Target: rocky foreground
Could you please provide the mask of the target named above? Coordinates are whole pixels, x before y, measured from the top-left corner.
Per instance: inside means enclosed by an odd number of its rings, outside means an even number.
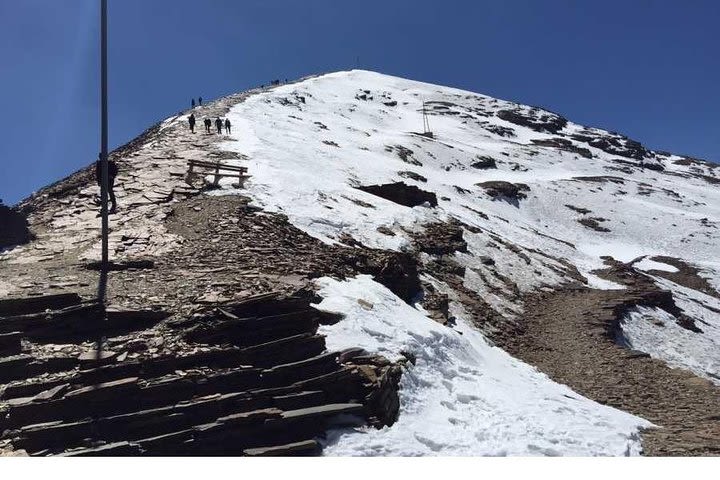
[[[0,300],[0,426],[5,454],[56,455],[301,455],[320,453],[317,438],[330,428],[367,423],[378,427],[392,424],[397,416],[399,367],[360,349],[330,353],[317,329],[320,324],[338,320],[312,307],[313,293],[306,288],[311,277],[372,272],[402,290],[408,260],[386,252],[356,251],[349,255],[343,249],[327,247],[293,228],[279,216],[265,216],[241,197],[211,197],[200,195],[205,184],[186,183],[184,161],[200,156],[212,158],[213,135],[190,136],[181,126],[168,133],[159,124],[134,141],[111,154],[120,164],[118,216],[112,216],[112,258],[107,311],[95,301],[98,278],[96,207],[90,167],[42,191],[21,205],[38,240],[3,265],[2,286],[12,282],[15,294]],[[212,116],[222,114],[223,101],[197,110]],[[158,163],[179,164],[178,172],[156,172]],[[183,148],[182,158],[171,148],[172,144]]]

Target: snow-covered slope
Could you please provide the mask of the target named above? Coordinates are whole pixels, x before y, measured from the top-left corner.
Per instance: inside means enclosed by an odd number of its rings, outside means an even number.
[[[719,170],[713,164],[650,150],[618,134],[574,124],[553,113],[465,91],[358,70],[325,75],[256,95],[230,110],[234,133],[224,149],[243,155],[252,177],[240,191],[268,211],[284,213],[294,225],[329,244],[349,239],[377,249],[408,250],[425,224],[454,220],[462,223],[466,251],[455,251],[452,259],[464,269],[464,287],[478,294],[506,319],[517,319],[522,313],[517,302],[518,295],[570,281],[575,268],[589,287],[602,289],[625,288],[591,273],[605,265],[604,257],[635,264],[638,271],[672,272],[674,267],[651,259],[659,255],[679,259],[696,268],[696,277],[717,291],[720,286],[719,236],[720,210]],[[530,454],[539,453],[612,454],[637,451],[633,431],[645,422],[585,401],[568,400],[568,392],[484,343],[481,336],[471,331],[469,315],[457,310],[457,330],[466,334],[463,339],[431,329],[421,334],[420,316],[407,308],[367,321],[385,323],[377,327],[355,320],[341,284],[322,280],[328,301],[349,315],[347,323],[328,332],[339,347],[345,343],[343,335],[366,337],[368,349],[398,354],[401,346],[415,351],[420,366],[403,380],[404,413],[396,430],[356,437],[344,436],[330,452],[419,454],[437,452]],[[693,304],[684,313],[709,327],[696,334],[675,335],[670,327],[658,334],[659,322],[648,325],[652,312],[633,313],[624,324],[633,347],[713,379],[720,356],[718,351],[717,308],[691,297],[679,283],[655,276],[658,285]],[[428,201],[403,205],[359,188],[403,182],[431,195]],[[393,302],[377,285],[365,278],[344,287],[367,301]],[[423,279],[455,300],[457,292],[430,274]],[[548,426],[572,411],[561,435],[546,435]],[[417,328],[386,324],[399,316],[417,319]],[[423,102],[433,136],[423,135]],[[512,423],[516,415],[522,420],[503,430],[489,420]],[[527,392],[524,400],[514,404],[517,391]],[[227,184],[220,194],[234,191]]]
[[[550,380],[530,366],[513,358],[498,348],[492,347],[480,333],[462,319],[454,330],[438,324],[403,302],[385,288],[365,275],[346,282],[322,278],[320,293],[325,299],[318,308],[346,314],[346,320],[324,329],[329,347],[339,349],[360,346],[369,351],[377,351],[392,359],[398,358],[400,352],[414,352],[416,364],[404,373],[400,389],[401,409],[398,423],[380,430],[339,431],[329,438],[326,453],[332,455],[452,455],[467,456],[546,455],[637,455],[641,449],[637,429],[651,424],[623,412],[597,404]]]
[[[600,257],[607,254],[625,262],[642,255],[671,255],[694,262],[713,285],[720,286],[720,262],[716,261],[718,231],[714,224],[720,217],[720,188],[692,172],[702,170],[703,175],[715,175],[708,165],[681,165],[683,158],[649,153],[644,165],[662,165],[666,171],[641,169],[639,160],[609,153],[571,138],[584,128],[568,122],[557,134],[532,129],[497,118],[497,112],[523,108],[514,104],[463,91],[362,71],[329,74],[252,97],[232,110],[229,116],[235,126],[235,141],[227,144],[228,149],[248,155],[252,178],[247,189],[263,207],[287,214],[293,223],[314,236],[333,242],[344,232],[370,247],[401,249],[409,241],[402,230],[436,218],[454,217],[483,231],[469,237],[470,250],[488,240],[487,231],[511,238],[518,244],[570,259],[584,274],[602,265]],[[353,188],[362,185],[390,183],[404,181],[436,194],[439,206],[434,209],[405,207]],[[495,180],[527,184],[530,189],[520,208],[511,201],[494,201],[475,184]],[[591,153],[592,159],[561,148],[535,146],[534,141],[546,142],[559,138]],[[434,140],[412,132],[422,131],[422,101],[426,101]],[[598,222],[610,232],[599,233],[578,223],[582,217],[608,219]],[[498,168],[476,169],[473,165],[490,156]],[[519,279],[517,269],[507,269],[522,286],[538,283],[536,278]],[[376,230],[385,225],[397,235],[391,237]],[[584,215],[565,205],[592,210]],[[426,179],[418,181],[403,172],[412,172]],[[596,135],[610,134],[592,129]]]
[[[371,247],[401,249],[409,243],[404,229],[414,230],[420,223],[453,217],[481,231],[464,235],[471,254],[491,255],[501,273],[510,277],[523,290],[559,280],[544,258],[527,248],[570,260],[593,285],[605,286],[588,272],[603,265],[600,257],[607,255],[626,262],[643,255],[668,255],[692,262],[714,287],[720,287],[720,263],[717,259],[720,212],[719,168],[677,156],[611,146],[617,135],[569,123],[557,130],[558,116],[469,92],[362,71],[352,71],[326,75],[252,97],[232,110],[236,141],[227,143],[226,148],[249,156],[252,175],[248,190],[262,207],[287,214],[296,226],[325,241],[335,241],[344,233]],[[359,190],[353,187],[402,181],[436,194],[438,208],[408,208]],[[475,184],[490,181],[504,181],[529,185],[526,200],[495,201]],[[489,231],[526,249],[531,261],[526,267],[482,247],[490,240]],[[508,111],[546,120],[534,129],[506,121]],[[483,269],[461,253],[459,261],[471,267],[466,281],[481,292],[485,287],[475,280],[473,271]],[[423,100],[427,108],[434,139],[421,136]],[[474,168],[489,158],[497,168]],[[378,233],[377,227],[388,227],[395,236]],[[579,223],[579,219],[595,225],[605,233]],[[536,145],[553,141],[563,148]]]

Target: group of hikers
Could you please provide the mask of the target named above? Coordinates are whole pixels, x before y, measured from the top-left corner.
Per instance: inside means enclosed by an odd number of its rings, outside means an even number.
[[[108,194],[111,205],[108,213],[112,214],[116,213],[117,207],[116,197],[114,191],[114,186],[115,180],[118,174],[118,167],[115,161],[108,159]],[[215,126],[218,134],[222,134],[224,127],[226,135],[231,133],[231,123],[229,119],[222,119],[218,116],[214,121]],[[99,154],[95,167],[95,174],[98,185],[102,185],[102,167],[101,154]],[[209,118],[204,118],[204,124],[206,133],[212,133],[213,120]],[[195,133],[195,129],[196,119],[194,113],[191,113],[188,119],[190,127],[192,133]],[[197,98],[197,105],[202,106],[202,97]],[[194,97],[191,101],[191,106],[194,108],[196,104]],[[99,199],[96,201],[99,203]]]
[[[215,126],[218,134],[222,134],[224,126],[226,135],[231,133],[231,124],[230,120],[226,118],[223,122],[222,118],[217,117],[214,121]],[[203,123],[204,123],[206,133],[212,133],[213,120],[209,118],[205,118]],[[196,118],[193,112],[191,113],[188,119],[191,132],[195,133]],[[195,108],[196,104],[195,99],[191,98],[191,108]],[[197,106],[202,106],[202,97],[198,97]]]
[[[214,122],[218,134],[222,134],[223,126],[226,134],[231,134],[231,124],[230,120],[226,118],[224,121],[221,118],[217,117]],[[188,119],[190,129],[192,133],[195,133],[196,118],[192,112]],[[213,122],[210,118],[204,118],[204,124],[206,133],[212,133],[211,130]]]

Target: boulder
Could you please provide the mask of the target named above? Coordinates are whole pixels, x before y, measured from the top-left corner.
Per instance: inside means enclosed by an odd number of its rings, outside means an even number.
[[[437,199],[435,193],[424,191],[413,185],[408,185],[403,182],[396,182],[387,184],[355,187],[358,189],[385,199],[395,203],[409,207],[413,207],[422,205],[426,203],[433,207],[437,206]]]

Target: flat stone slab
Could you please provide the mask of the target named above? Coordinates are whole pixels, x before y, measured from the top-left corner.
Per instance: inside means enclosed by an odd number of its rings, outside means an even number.
[[[62,453],[56,456],[66,457],[83,456],[124,456],[139,455],[141,452],[139,445],[125,441],[121,442],[116,442],[93,448],[75,450]]]
[[[80,304],[82,300],[78,294],[74,293],[64,293],[60,294],[48,295],[34,297],[14,298],[0,299],[0,317],[7,316],[21,315],[42,312],[48,309],[54,310]]]
[[[115,359],[118,353],[108,350],[91,350],[83,353],[78,356],[78,360],[80,361],[81,365],[93,364],[94,363],[101,364],[105,364],[110,362]]]
[[[82,388],[68,392],[65,396],[65,398],[75,398],[87,395],[91,395],[97,393],[109,393],[112,391],[119,391],[130,388],[136,387],[138,383],[138,377],[130,377],[122,379],[98,384]]]
[[[253,448],[244,450],[243,453],[248,456],[262,457],[267,456],[282,456],[305,455],[316,455],[319,451],[319,444],[314,440],[305,440],[307,441],[296,442],[283,445],[269,447]]]
[[[83,421],[71,422],[51,422],[23,427],[20,431],[20,438],[14,440],[13,443],[28,451],[37,451],[41,449],[50,448],[57,446],[61,447],[64,445],[75,445],[81,443],[83,439],[91,436],[93,431],[93,425],[92,421],[87,420]]]
[[[69,384],[65,383],[46,390],[39,393],[33,397],[33,401],[38,402],[47,401],[55,399],[61,397],[69,388]]]
[[[325,393],[321,391],[302,391],[302,392],[285,395],[280,395],[272,397],[273,402],[277,408],[284,410],[293,410],[312,407],[323,403],[325,399]]]
[[[276,408],[267,408],[252,411],[233,414],[223,417],[217,419],[218,422],[227,424],[238,425],[245,425],[261,423],[265,420],[271,418],[279,418],[283,413],[282,411]]]
[[[339,404],[331,404],[294,410],[283,412],[281,416],[284,419],[291,419],[332,416],[342,414],[364,415],[365,408],[362,404],[352,403],[341,403]]]

